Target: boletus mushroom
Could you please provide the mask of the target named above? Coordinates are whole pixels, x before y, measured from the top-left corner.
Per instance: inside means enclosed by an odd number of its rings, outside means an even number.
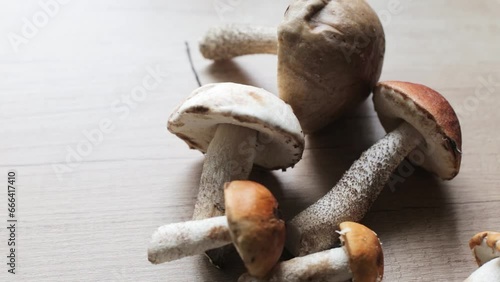
[[[373,97],[375,108],[381,122],[388,134],[367,150],[352,165],[335,186],[324,196],[315,203],[297,215],[287,224],[288,228],[287,248],[295,255],[304,255],[330,248],[335,242],[337,238],[332,235],[340,223],[344,221],[358,221],[363,218],[389,179],[390,175],[404,159],[412,153],[419,153],[422,159],[418,165],[446,180],[452,179],[458,174],[461,161],[461,134],[460,125],[454,110],[445,98],[437,92],[423,85],[396,81],[380,82],[376,87]]]
[[[477,234],[472,237],[469,243],[469,246],[473,253],[477,263],[480,266],[489,261],[495,258],[500,257],[500,232],[485,231]]]
[[[226,216],[222,216],[199,220],[171,224],[160,227],[153,235],[148,252],[148,260],[155,264],[171,261],[185,257],[200,254],[210,249],[218,248],[233,242],[249,273],[256,277],[265,277],[277,262],[283,250],[285,239],[285,223],[279,216],[277,201],[269,190],[264,186],[252,181],[233,181],[225,184],[224,188],[226,208]]]
[[[380,77],[385,51],[385,37],[382,25],[377,15],[365,0],[334,0],[330,1],[314,0],[294,0],[289,6],[285,13],[283,21],[273,35],[269,28],[236,27],[233,25],[211,29],[201,41],[200,50],[206,58],[215,60],[229,59],[237,55],[278,52],[278,78],[279,96],[292,107],[300,122],[305,133],[309,133],[319,130],[339,117],[345,112],[353,108],[367,98]]]
[[[295,282],[318,281],[327,281],[331,282],[340,281],[347,281],[351,279],[356,282],[359,281],[376,282],[382,280],[384,271],[384,263],[383,254],[380,242],[376,234],[370,229],[363,225],[352,222],[341,222],[339,232],[342,245],[341,247],[299,257],[277,264],[265,279],[261,279],[254,277],[249,273],[242,275],[237,282],[262,282],[266,281],[277,282]]]
[[[477,234],[470,240],[469,245],[480,268],[473,272],[464,282],[491,282],[500,281],[500,233],[496,232],[486,231]]]
[[[294,165],[301,159],[304,146],[304,137],[299,123],[290,106],[285,103],[274,95],[262,89],[250,86],[232,83],[217,83],[203,86],[195,90],[172,114],[168,122],[168,129],[188,144],[190,148],[204,152],[205,156],[198,194],[193,215],[194,220],[202,219],[224,215],[224,196],[223,187],[224,183],[234,180],[246,180],[254,164],[267,169],[285,169]],[[209,251],[208,256],[216,266],[223,266],[223,251],[219,249]]]

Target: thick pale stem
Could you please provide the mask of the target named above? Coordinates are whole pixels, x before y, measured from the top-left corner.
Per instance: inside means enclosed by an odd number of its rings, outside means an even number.
[[[231,243],[231,239],[228,227],[226,216],[221,216],[207,219],[170,224],[159,227],[157,231],[153,234],[148,250],[148,259],[151,263],[158,264],[175,260],[185,257],[203,253],[208,250],[221,247]]]
[[[255,155],[255,148],[257,133],[255,130],[229,124],[221,124],[217,127],[215,135],[208,148],[205,157],[198,196],[193,215],[194,220],[224,215],[224,183],[234,180],[244,180],[248,178],[252,168]]]
[[[464,282],[487,282],[500,281],[500,258],[496,258],[484,264],[470,275]]]
[[[224,215],[224,193],[223,189],[224,183],[235,180],[244,180],[248,178],[252,168],[255,155],[255,148],[257,137],[257,131],[248,128],[227,124],[221,124],[217,127],[215,135],[208,148],[205,157],[198,195],[193,214],[193,220],[197,220]],[[224,263],[224,253],[231,251],[231,246],[226,249],[218,249],[207,252],[208,257],[213,264],[218,267],[222,267]]]
[[[269,274],[269,278],[263,280],[250,276],[248,273],[241,276],[238,280],[238,282],[261,282],[265,281],[276,282],[281,282],[324,281],[329,281],[333,282],[338,281],[345,281],[352,278],[349,266],[349,259],[343,247],[342,247],[308,255],[307,256],[299,257],[277,264],[273,271]]]
[[[202,39],[199,46],[200,51],[205,58],[213,60],[227,60],[239,56],[253,54],[277,54],[277,28],[230,25],[226,25],[226,26],[211,28]]]
[[[363,218],[387,182],[391,174],[408,154],[419,144],[423,141],[422,135],[410,125],[405,122],[403,124],[380,140],[361,155],[333,188],[324,196],[315,203],[294,217],[287,225],[287,247],[295,256],[300,256],[330,248],[334,245],[339,236],[335,233],[340,223],[346,221],[358,222]]]

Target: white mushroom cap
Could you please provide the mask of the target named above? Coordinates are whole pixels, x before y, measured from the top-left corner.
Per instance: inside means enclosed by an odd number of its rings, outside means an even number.
[[[232,83],[216,83],[203,86],[195,90],[174,112],[170,117],[168,123],[168,130],[181,138],[193,149],[197,149],[205,153],[216,131],[218,124],[231,124],[253,129],[258,132],[256,152],[254,163],[268,169],[283,169],[292,166],[301,159],[304,147],[304,136],[298,120],[292,111],[291,107],[274,95],[263,89],[250,86]],[[242,144],[242,151],[246,149],[245,144]]]
[[[406,121],[421,133],[425,140],[426,144],[425,148],[416,148],[424,152],[425,158],[421,166],[427,170],[432,172],[443,179],[453,179],[458,173],[460,168],[461,158],[461,133],[459,121],[453,109],[446,99],[439,93],[423,85],[406,82],[395,81],[379,82],[375,89],[373,97],[375,109],[384,128],[389,132],[396,128],[402,121]]]

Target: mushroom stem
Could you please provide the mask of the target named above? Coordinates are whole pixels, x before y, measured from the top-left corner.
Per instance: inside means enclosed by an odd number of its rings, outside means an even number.
[[[224,215],[224,183],[234,180],[246,180],[251,172],[255,155],[255,147],[257,136],[256,130],[229,124],[221,124],[217,126],[215,135],[208,147],[205,157],[200,183],[199,191],[193,214],[193,220],[203,219],[211,217]]]
[[[224,215],[224,183],[236,180],[246,180],[250,174],[255,156],[255,152],[257,133],[255,130],[244,127],[227,124],[218,124],[215,135],[208,147],[205,157],[198,195],[193,214],[193,220],[197,220]],[[227,247],[230,249],[220,249],[210,250],[207,254],[211,262],[218,267],[222,267],[224,263],[224,254],[230,251],[232,247]]]
[[[329,281],[333,282],[338,281],[345,281],[351,279],[352,276],[349,265],[349,258],[344,248],[341,247],[296,258],[277,264],[270,274],[267,279],[262,280],[251,276],[248,273],[241,275],[237,282],[257,282],[270,281],[275,282],[286,281],[290,282],[311,281]]]
[[[496,259],[491,260],[484,264],[470,275],[464,282],[488,282],[497,281],[500,277],[500,258],[496,258]]]
[[[201,40],[199,45],[200,51],[205,58],[213,60],[227,60],[239,56],[253,54],[276,54],[278,45],[277,34],[277,29],[268,27],[236,26],[238,25],[227,25],[220,27],[216,27],[209,29],[205,36]]]
[[[175,260],[185,257],[203,253],[208,250],[218,248],[231,243],[231,239],[226,216],[220,216],[207,219],[169,224],[159,227],[157,231],[153,234],[148,250],[148,259],[151,263],[158,264]]]
[[[424,141],[422,135],[408,123],[403,122],[399,127],[389,133],[361,155],[333,188],[324,196],[315,203],[294,217],[287,225],[287,247],[295,256],[300,256],[330,248],[338,238],[335,232],[341,222],[346,221],[358,221],[362,219],[384,187],[391,174],[408,154]]]

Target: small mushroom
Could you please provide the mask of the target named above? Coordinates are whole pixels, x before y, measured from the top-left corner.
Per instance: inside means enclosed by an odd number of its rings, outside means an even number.
[[[153,235],[148,252],[148,260],[155,264],[176,260],[184,257],[203,253],[207,250],[224,246],[233,242],[249,273],[256,277],[264,277],[277,262],[283,250],[285,238],[285,222],[279,218],[278,203],[270,191],[262,185],[251,181],[233,181],[225,184],[224,190],[226,206],[226,216],[222,216],[200,220],[171,224],[160,227]]]
[[[267,28],[226,26],[210,30],[200,44],[200,50],[206,58],[215,60],[232,58],[237,55],[278,52],[278,82],[280,98],[291,105],[300,122],[305,133],[309,133],[319,130],[339,117],[345,112],[353,108],[367,98],[380,77],[385,51],[385,37],[382,25],[377,15],[365,0],[344,1],[340,0],[325,1],[319,0],[294,0],[289,6],[277,31]]]
[[[256,277],[264,277],[272,269],[279,259],[283,250],[285,242],[285,223],[280,217],[278,207],[278,203],[269,190],[257,183],[248,181],[234,181],[225,189],[226,213],[230,234],[233,242],[249,273]]]
[[[479,233],[472,237],[469,243],[470,250],[472,250],[477,263],[480,266],[489,261],[495,258],[500,257],[500,232],[485,231]]]
[[[423,160],[419,165],[443,179],[448,180],[453,178],[458,174],[461,161],[461,134],[459,122],[453,109],[446,99],[437,92],[425,86],[406,82],[389,81],[378,83],[373,98],[376,110],[383,126],[389,133],[361,155],[333,188],[324,196],[315,203],[300,213],[288,223],[287,237],[287,248],[295,255],[304,255],[330,248],[335,242],[337,238],[332,235],[340,222],[347,221],[358,221],[362,219],[378,196],[392,173],[403,160],[412,153],[420,153]]]
[[[384,270],[384,263],[383,254],[380,242],[376,234],[370,229],[363,225],[352,222],[344,222],[340,224],[340,238],[342,243],[342,247],[332,249],[296,258],[277,264],[265,279],[261,279],[254,277],[249,273],[240,276],[238,282],[262,282],[266,281],[279,282],[329,281],[330,282],[351,280],[354,281],[382,281]]]
[[[477,234],[470,240],[469,245],[480,268],[471,274],[465,281],[468,282],[491,282],[500,281],[500,233],[496,232],[486,231]]]
[[[206,154],[202,172],[199,191],[194,210],[193,216],[194,220],[224,215],[224,196],[223,187],[224,183],[234,180],[246,180],[254,164],[267,169],[285,169],[294,165],[301,159],[304,146],[304,137],[299,123],[290,106],[285,103],[274,95],[262,89],[250,86],[232,83],[217,83],[203,86],[195,90],[175,111],[171,116],[168,123],[168,129],[188,144],[190,148],[199,150]],[[214,264],[220,266],[224,255],[220,250],[212,250],[209,256]]]

